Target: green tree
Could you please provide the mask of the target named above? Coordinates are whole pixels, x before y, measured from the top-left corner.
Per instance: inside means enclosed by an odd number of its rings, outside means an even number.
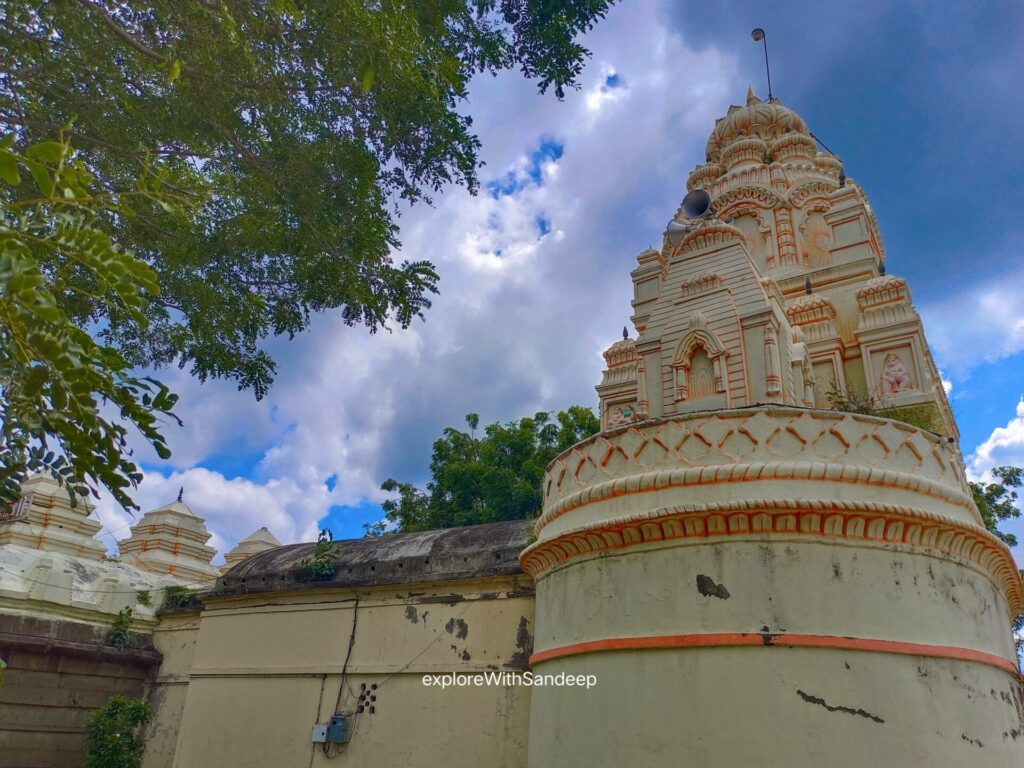
[[[527,518],[538,515],[542,501],[542,481],[545,468],[559,453],[600,430],[600,422],[590,408],[573,406],[553,417],[548,412],[539,412],[532,417],[506,423],[494,423],[485,427],[481,438],[476,435],[480,416],[472,413],[465,418],[470,432],[448,427],[434,444],[430,468],[432,478],[425,493],[411,484],[389,479],[382,486],[382,490],[398,493],[398,498],[383,502],[386,520],[367,528],[367,534],[378,535],[389,531],[406,532]]]
[[[98,190],[90,172],[65,141],[34,143],[22,154],[15,151],[13,134],[0,141],[0,422],[0,498],[15,499],[26,472],[47,470],[79,496],[102,483],[124,506],[132,504],[124,489],[141,477],[127,449],[128,427],[135,427],[161,456],[170,455],[158,430],[159,420],[176,418],[170,413],[177,399],[155,380],[135,376],[126,357],[113,347],[96,342],[85,326],[102,311],[123,314],[145,330],[147,299],[158,292],[154,270],[119,246],[97,222],[100,216],[125,217],[136,200],[168,204],[158,175],[147,174],[136,189],[113,196]]]
[[[991,469],[993,481],[988,483],[970,481],[972,494],[987,529],[1011,547],[1017,546],[1017,538],[1013,535],[999,530],[998,525],[1007,520],[1021,517],[1021,512],[1016,503],[1018,495],[1016,490],[1024,485],[1024,468],[1010,466],[1002,466]],[[1018,655],[1024,659],[1024,614],[1016,617],[1013,625]]]
[[[1009,466],[1002,466],[991,469],[993,481],[988,483],[978,482],[969,482],[973,497],[987,529],[1005,542],[1009,547],[1017,546],[1017,540],[1014,535],[1000,531],[998,527],[1003,521],[1021,517],[1021,512],[1016,503],[1018,496],[1016,489],[1024,485],[1024,468]]]
[[[156,445],[164,444],[149,418],[167,414],[173,401],[156,382],[131,377],[131,369],[179,364],[200,378],[229,377],[263,397],[274,376],[274,362],[260,345],[269,335],[300,333],[315,312],[338,310],[345,322],[377,330],[392,323],[405,327],[428,307],[439,278],[428,260],[394,263],[399,206],[425,200],[451,183],[477,191],[478,143],[464,109],[469,78],[513,68],[559,97],[576,83],[588,52],[575,40],[606,14],[610,0],[463,0],[302,2],[298,0],[141,0],[129,3],[106,0],[8,0],[0,11],[0,136],[7,136],[3,163],[4,288],[7,313],[23,289],[34,315],[15,318],[23,338],[43,325],[64,351],[23,348],[0,371],[6,439],[17,481],[30,464],[50,468],[63,457],[72,488],[110,486],[123,504],[138,473],[124,462],[123,431],[85,404],[81,432],[95,439],[92,454],[72,441],[73,425],[52,423],[64,400],[59,392],[35,415],[41,396],[16,404],[40,365],[50,378],[82,368],[89,382],[61,388],[108,404]],[[53,245],[63,228],[72,227],[110,262],[66,264],[70,257]],[[76,200],[74,212],[54,202],[71,188],[54,180],[62,161],[80,169],[91,203]],[[14,225],[27,211],[49,242],[31,240],[28,226]]]
[[[152,715],[151,707],[143,700],[114,695],[104,705],[90,714],[86,726],[86,747],[84,768],[139,768],[146,744],[138,731],[148,723]]]

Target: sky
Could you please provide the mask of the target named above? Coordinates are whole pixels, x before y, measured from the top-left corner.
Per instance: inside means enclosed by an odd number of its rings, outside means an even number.
[[[743,104],[748,85],[766,97],[763,51],[749,36],[756,25],[767,30],[774,96],[799,113],[868,195],[881,226],[889,273],[907,278],[960,427],[965,461],[973,478],[1002,463],[1024,465],[1024,265],[1018,257],[1024,229],[1020,149],[1024,144],[1024,112],[1018,92],[1024,71],[1024,5],[1009,3],[893,3],[697,2],[626,0],[582,40],[593,53],[576,89],[560,102],[514,72],[474,78],[463,110],[471,114],[482,145],[481,191],[475,197],[458,187],[402,215],[400,260],[430,259],[441,275],[440,293],[423,322],[377,335],[343,325],[338,312],[322,314],[295,340],[271,339],[266,347],[278,362],[278,378],[269,396],[259,402],[227,381],[201,384],[175,368],[157,373],[178,395],[183,428],[167,427],[170,461],[139,451],[146,475],[135,496],[143,511],[172,501],[183,486],[185,501],[206,520],[220,555],[262,525],[284,542],[312,541],[323,526],[340,539],[362,536],[362,525],[382,518],[380,483],[389,478],[423,484],[428,480],[431,445],[445,426],[462,426],[465,413],[478,412],[483,424],[581,404],[595,406],[604,350],[628,323],[635,255],[656,243],[684,194],[687,175],[701,161],[708,134],[730,104]],[[128,535],[133,519],[106,498],[97,509],[109,547]],[[1024,540],[1024,520],[1004,526]],[[1024,545],[1014,553],[1024,565]]]

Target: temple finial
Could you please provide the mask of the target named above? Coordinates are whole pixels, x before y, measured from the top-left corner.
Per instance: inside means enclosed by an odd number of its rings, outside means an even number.
[[[623,340],[628,340],[628,330],[626,326],[624,326],[623,329]]]
[[[805,281],[805,291],[807,295],[812,295],[812,284],[809,276]]]
[[[183,500],[183,486],[178,489],[180,490],[179,491],[177,497],[177,502],[182,502]]]
[[[748,90],[747,94],[746,103],[747,105],[751,105],[756,103],[760,103],[760,101],[753,90],[752,86],[748,86]]]

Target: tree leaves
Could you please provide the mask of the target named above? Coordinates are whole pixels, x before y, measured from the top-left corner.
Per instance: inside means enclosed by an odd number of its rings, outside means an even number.
[[[426,253],[396,264],[398,206],[424,200],[453,183],[476,191],[479,143],[463,110],[467,82],[476,73],[518,67],[542,89],[572,87],[588,52],[573,40],[607,12],[608,0],[571,0],[553,5],[516,0],[415,3],[178,2],[174,0],[116,3],[104,0],[44,4],[11,0],[0,28],[0,127],[31,163],[21,165],[44,198],[56,194],[45,168],[60,161],[54,135],[71,122],[79,158],[101,191],[114,195],[161,185],[189,203],[171,206],[161,195],[90,222],[153,268],[156,285],[139,286],[151,299],[144,309],[123,310],[109,304],[55,294],[58,306],[136,365],[189,367],[198,378],[230,377],[262,397],[276,372],[260,343],[270,335],[300,333],[316,312],[337,310],[345,322],[374,331],[422,318],[438,288],[438,276]],[[18,165],[0,151],[0,178],[16,187]],[[62,195],[81,191],[65,185]]]
[[[382,486],[382,490],[398,494],[398,498],[385,501],[382,505],[389,525],[366,526],[368,535],[425,530],[533,517],[540,512],[542,499],[541,486],[546,467],[560,452],[600,430],[600,421],[589,408],[574,406],[556,415],[553,422],[549,413],[541,412],[517,422],[489,424],[480,439],[475,436],[480,417],[474,412],[466,415],[470,433],[447,427],[434,445],[431,466],[432,479],[424,493],[411,484],[389,479]]]
[[[177,421],[171,412],[178,398],[155,379],[135,377],[127,360],[117,349],[98,343],[72,316],[76,304],[122,312],[145,330],[148,300],[139,287],[155,296],[158,290],[154,271],[119,246],[94,223],[102,215],[123,215],[131,196],[117,198],[89,193],[91,175],[73,158],[70,143],[43,142],[29,146],[23,155],[0,148],[20,166],[29,168],[38,186],[58,193],[41,198],[25,185],[8,184],[0,188],[0,453],[0,500],[15,500],[26,474],[48,471],[76,497],[95,495],[105,486],[124,507],[134,506],[124,489],[136,485],[142,474],[130,458],[127,429],[134,428],[163,457],[170,455],[158,427],[161,421]],[[148,199],[156,192],[149,190],[139,194]]]
[[[152,709],[145,700],[126,697],[122,695],[114,695],[101,707],[90,713],[86,726],[86,747],[84,761],[85,768],[136,768],[140,765],[145,748],[145,743],[140,730],[152,719]]]
[[[1020,517],[1021,512],[1016,503],[1018,496],[1016,489],[1024,487],[1024,468],[1008,466],[1002,466],[991,469],[995,481],[990,483],[970,482],[972,494],[987,529],[1011,547],[1016,546],[1017,540],[1014,535],[1000,531],[997,526],[1003,521]]]

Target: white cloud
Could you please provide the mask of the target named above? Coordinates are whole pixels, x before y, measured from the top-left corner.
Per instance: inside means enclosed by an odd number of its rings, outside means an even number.
[[[987,479],[990,468],[998,466],[1024,466],[1024,396],[1017,403],[1015,416],[1004,426],[995,428],[987,439],[974,450],[967,462],[969,473],[974,480]]]
[[[968,475],[973,481],[989,482],[993,479],[991,468],[1002,466],[1013,466],[1024,467],[1024,395],[1016,405],[1015,415],[1003,426],[995,428],[987,439],[979,445],[966,460]],[[1012,551],[1019,566],[1024,569],[1024,517],[1003,522],[999,530],[1016,535],[1019,543]]]
[[[712,49],[689,50],[650,2],[615,8],[585,41],[595,56],[581,79],[581,89],[559,102],[513,73],[475,79],[468,100],[483,147],[482,192],[475,197],[454,189],[438,199],[436,208],[418,207],[403,215],[399,259],[430,259],[441,274],[441,293],[421,324],[371,336],[360,328],[348,328],[334,315],[319,316],[295,341],[274,340],[268,347],[280,370],[271,394],[259,404],[224,381],[201,387],[183,374],[170,373],[169,384],[182,395],[179,409],[186,429],[169,431],[175,455],[164,470],[147,474],[137,497],[143,511],[167,502],[185,485],[185,499],[207,522],[221,551],[263,524],[284,542],[315,538],[316,522],[333,506],[381,500],[380,483],[388,477],[424,481],[432,442],[446,425],[461,425],[464,413],[478,411],[485,422],[596,401],[593,386],[600,380],[601,351],[616,338],[631,314],[629,273],[636,254],[657,241],[684,193],[687,172],[703,159],[704,138],[731,101],[740,103],[745,92],[733,62]],[[255,453],[263,456],[251,478],[232,478],[198,465],[231,453]],[[529,174],[533,154],[547,138],[565,147],[561,158],[542,157],[539,180]],[[106,501],[98,511],[114,529],[130,520]],[[516,181],[514,193],[491,196],[485,182],[510,178]],[[678,72],[702,71],[699,81],[678,78]],[[324,483],[336,475],[333,491]]]
[[[943,300],[924,305],[921,310],[929,340],[934,349],[938,364],[956,379],[964,377],[971,368],[983,363],[996,361],[1024,351],[1024,303],[1020,300],[1024,287],[1024,272],[1001,275],[999,279],[985,282],[975,287],[962,290]]]

